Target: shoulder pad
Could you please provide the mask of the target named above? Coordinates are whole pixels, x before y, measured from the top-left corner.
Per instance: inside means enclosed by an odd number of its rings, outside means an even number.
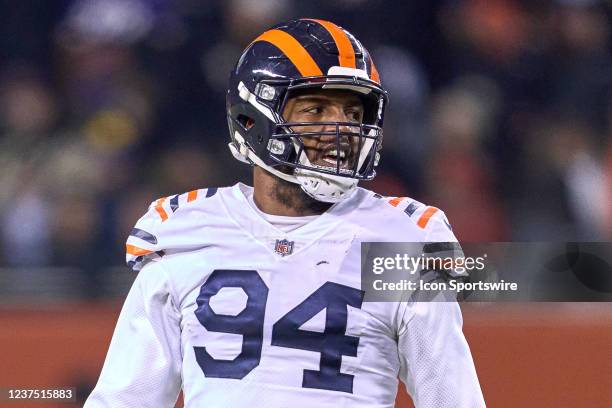
[[[419,228],[427,231],[429,236],[429,234],[440,235],[436,233],[440,228],[444,233],[440,240],[433,236],[431,241],[456,241],[452,232],[452,228],[444,212],[436,207],[426,205],[418,201],[408,197],[385,197],[374,192],[373,197],[385,203],[389,206],[397,209],[398,213],[403,212],[404,215],[411,219],[414,224]],[[454,239],[448,239],[451,235]]]
[[[158,259],[164,255],[173,234],[174,236],[171,219],[180,208],[185,207],[193,203],[202,198],[212,197],[217,192],[217,188],[194,190],[183,194],[159,198],[150,204],[147,212],[137,221],[128,238],[126,244],[126,264],[135,271],[139,271],[147,263],[153,260]]]

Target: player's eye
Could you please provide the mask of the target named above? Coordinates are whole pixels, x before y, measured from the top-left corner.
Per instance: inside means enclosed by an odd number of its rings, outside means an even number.
[[[313,115],[317,115],[322,113],[323,110],[321,106],[309,106],[301,110],[301,112]]]
[[[361,110],[356,108],[352,109],[347,109],[345,112],[346,117],[351,121],[357,122],[361,122],[362,118],[363,115]]]

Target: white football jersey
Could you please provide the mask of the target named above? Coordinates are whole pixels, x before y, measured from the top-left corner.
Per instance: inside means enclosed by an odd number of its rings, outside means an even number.
[[[456,241],[442,211],[407,198],[390,199],[361,188],[317,218],[290,232],[284,232],[264,220],[247,200],[253,188],[238,183],[234,187],[205,189],[157,200],[137,223],[127,242],[127,263],[139,272],[122,310],[101,375],[84,407],[173,407],[182,386],[186,407],[228,408],[237,407],[331,407],[393,407],[399,379],[405,383],[417,407],[483,407],[484,402],[469,349],[463,334],[461,313],[457,302],[364,302],[360,284],[360,242]]]

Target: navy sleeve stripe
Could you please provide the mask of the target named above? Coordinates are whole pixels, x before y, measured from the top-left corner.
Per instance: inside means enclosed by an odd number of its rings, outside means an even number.
[[[179,197],[177,194],[170,199],[170,205],[172,212],[174,212],[178,209],[179,205]]]
[[[213,196],[217,193],[218,189],[219,188],[214,187],[212,188],[208,188],[206,194],[206,198],[212,197]]]
[[[129,236],[133,236],[141,239],[149,243],[153,244],[157,244],[157,238],[152,234],[146,231],[142,230],[138,228],[133,228]]]
[[[409,205],[408,205],[404,211],[407,215],[412,216],[417,209],[422,206],[422,204],[417,202],[412,201]]]

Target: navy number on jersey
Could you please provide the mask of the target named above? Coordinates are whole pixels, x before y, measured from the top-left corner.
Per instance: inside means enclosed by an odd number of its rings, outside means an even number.
[[[194,347],[197,362],[207,377],[242,379],[245,376],[259,364],[261,356],[264,317],[268,291],[267,287],[257,272],[253,270],[215,270],[201,288],[197,301],[198,307],[195,314],[199,322],[209,331],[237,334],[243,335],[242,352],[233,360],[216,360],[207,352],[205,347]],[[243,289],[247,296],[247,305],[237,316],[217,315],[210,306],[210,299],[225,287],[238,287]]]
[[[304,370],[302,387],[313,388],[352,393],[354,375],[340,373],[342,356],[356,356],[360,338],[346,335],[348,314],[347,307],[361,308],[363,292],[357,289],[328,281],[273,325],[271,345],[313,351],[321,354],[319,370]],[[260,364],[265,310],[268,293],[267,287],[257,272],[253,270],[215,270],[201,288],[197,301],[198,307],[195,312],[198,321],[209,331],[237,334],[243,334],[242,351],[234,360],[216,360],[207,352],[205,347],[194,347],[197,362],[206,376],[211,377],[241,379]],[[226,287],[242,288],[248,297],[246,306],[237,316],[217,315],[210,306],[210,298]],[[321,333],[298,329],[302,325],[324,309],[326,313],[325,330]]]
[[[352,393],[354,375],[340,373],[341,360],[343,355],[356,357],[359,338],[345,335],[348,315],[347,305],[357,308],[361,308],[362,300],[362,291],[335,283],[327,282],[300,304],[275,323],[273,327],[271,345],[321,352],[320,365],[320,370],[304,370],[302,387],[307,388],[313,388],[347,392]],[[323,333],[302,330],[298,328],[324,309],[326,309],[326,318],[325,329]]]

